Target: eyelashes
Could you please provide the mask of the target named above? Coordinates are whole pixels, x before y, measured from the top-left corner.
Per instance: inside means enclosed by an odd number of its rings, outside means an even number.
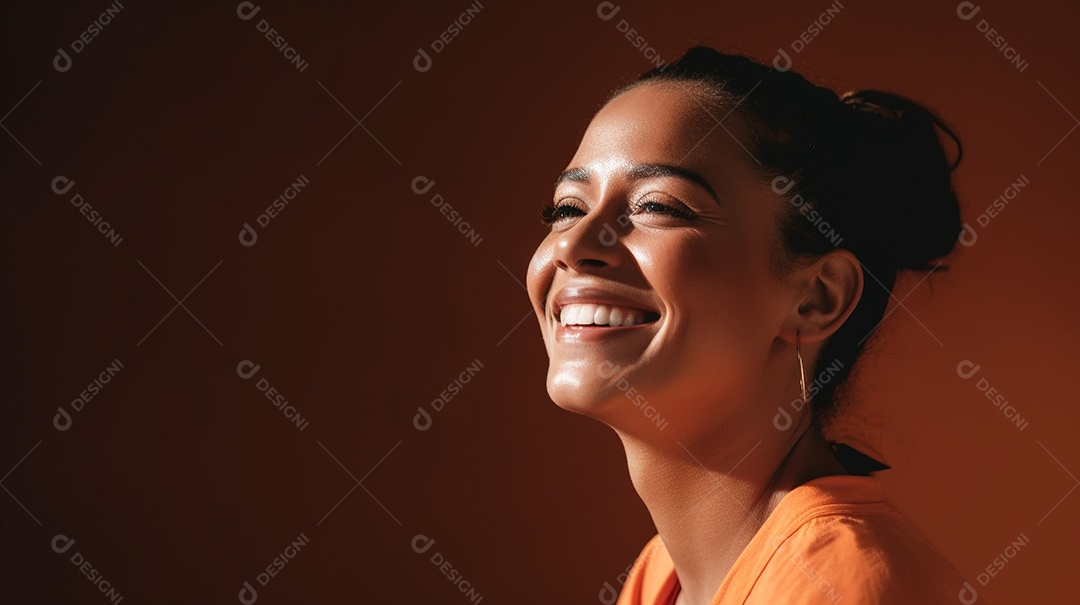
[[[647,198],[631,205],[628,214],[659,214],[666,215],[683,220],[692,220],[698,217],[696,213],[684,207],[678,207]],[[542,206],[538,212],[540,221],[547,226],[551,226],[565,219],[587,215],[587,210],[574,203],[563,201],[554,203],[549,203]]]
[[[646,199],[641,201],[632,207],[632,214],[641,211],[646,211],[649,213],[656,213],[667,214],[685,220],[693,220],[698,216],[688,208],[671,205],[656,201]]]
[[[539,211],[539,220],[545,225],[550,226],[563,219],[573,216],[581,216],[585,214],[583,210],[572,204],[561,202],[557,204],[553,203],[549,203],[542,206]]]

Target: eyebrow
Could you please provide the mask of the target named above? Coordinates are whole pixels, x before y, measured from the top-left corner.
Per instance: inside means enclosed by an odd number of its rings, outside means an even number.
[[[657,177],[676,177],[694,183],[706,191],[719,204],[719,198],[706,179],[699,174],[684,167],[665,164],[635,164],[627,172],[627,178],[632,181]],[[590,183],[590,175],[588,170],[579,167],[568,169],[560,174],[555,183],[556,188],[562,183],[566,181],[585,183]]]

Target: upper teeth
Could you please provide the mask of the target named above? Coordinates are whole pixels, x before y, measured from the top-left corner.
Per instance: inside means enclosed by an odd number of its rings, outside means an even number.
[[[594,325],[629,326],[644,323],[646,314],[640,310],[601,304],[570,304],[562,307],[560,314],[560,321],[562,325]]]

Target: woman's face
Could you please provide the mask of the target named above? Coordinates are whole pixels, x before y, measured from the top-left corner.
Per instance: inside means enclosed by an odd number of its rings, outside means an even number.
[[[746,132],[735,114],[718,113],[681,84],[643,84],[613,99],[595,116],[555,189],[552,228],[531,259],[527,281],[550,361],[546,387],[552,399],[561,407],[597,418],[627,434],[683,436],[708,430],[769,423],[776,408],[757,404],[773,396],[788,401],[798,392],[798,373],[783,381],[765,379],[779,369],[786,375],[794,365],[777,338],[798,297],[779,272],[775,261],[779,246],[777,223],[784,201],[750,170],[748,162],[756,162],[734,137],[746,142]]]

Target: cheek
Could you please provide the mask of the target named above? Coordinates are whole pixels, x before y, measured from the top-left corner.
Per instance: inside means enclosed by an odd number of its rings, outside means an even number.
[[[665,254],[655,256],[653,263],[654,285],[670,305],[678,338],[701,344],[703,349],[713,354],[727,356],[735,352],[742,354],[771,345],[777,326],[773,325],[779,292],[773,278],[768,249],[759,242],[729,234],[724,237],[692,237],[666,246]]]
[[[539,246],[530,261],[526,278],[526,283],[529,296],[538,315],[541,311],[540,306],[553,280],[555,269],[553,262],[553,249],[547,237]]]
[[[667,298],[677,304],[693,307],[715,304],[721,300],[746,300],[747,296],[768,290],[770,271],[767,252],[757,242],[727,234],[722,236],[693,234],[681,239],[667,242],[648,259],[653,270],[655,287],[664,289]]]
[[[767,249],[731,228],[710,229],[704,232],[664,233],[662,238],[638,242],[632,251],[644,275],[662,301],[669,316],[639,364],[626,378],[676,426],[695,426],[740,416],[756,418],[753,403],[776,333],[777,292],[772,283]]]

